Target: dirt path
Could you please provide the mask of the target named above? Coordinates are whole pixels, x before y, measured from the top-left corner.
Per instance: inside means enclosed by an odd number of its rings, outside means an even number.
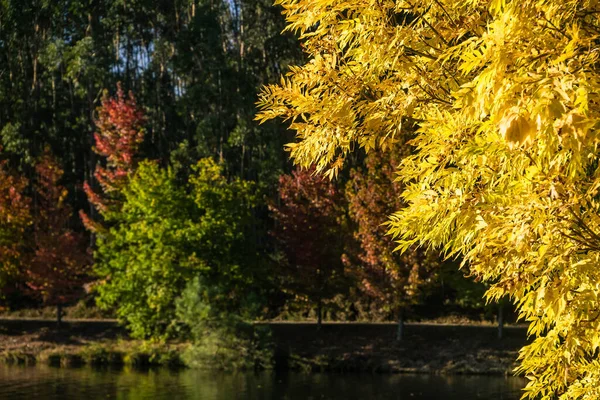
[[[270,324],[279,352],[290,355],[289,359],[293,361],[297,358],[317,370],[348,370],[390,372],[489,374],[512,374],[518,351],[526,342],[526,327],[505,327],[503,340],[497,339],[497,330],[495,326],[470,325],[406,324],[405,337],[400,343],[395,340],[396,326],[392,324],[369,324],[361,323],[339,324],[325,324],[319,333],[314,324],[290,323]]]
[[[29,353],[35,353],[58,346],[74,347],[81,346],[100,341],[115,340],[120,337],[127,337],[127,332],[117,324],[116,320],[69,320],[63,321],[62,327],[58,330],[56,321],[52,320],[31,318],[22,319],[0,318],[0,352],[11,351],[21,351]]]

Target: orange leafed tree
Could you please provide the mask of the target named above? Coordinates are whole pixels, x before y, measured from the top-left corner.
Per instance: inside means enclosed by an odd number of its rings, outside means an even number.
[[[24,177],[10,171],[6,161],[0,161],[0,289],[5,285],[7,279],[14,278],[18,271],[18,265],[24,251],[24,246],[26,231],[31,223],[31,199],[24,194],[28,184],[28,180]]]
[[[125,184],[128,176],[135,171],[136,164],[135,157],[144,138],[144,130],[143,126],[145,119],[143,111],[138,106],[134,96],[131,92],[126,96],[118,83],[116,97],[112,97],[105,93],[99,108],[96,120],[97,131],[94,135],[95,141],[94,152],[104,159],[103,165],[97,165],[94,177],[101,189],[100,193],[94,190],[88,181],[84,183],[84,189],[89,201],[101,215],[105,216],[111,209],[118,208],[120,203],[118,192]],[[90,231],[95,232],[101,229],[101,225],[90,218],[85,212],[81,211],[80,215],[84,224]]]
[[[344,261],[358,278],[361,290],[378,302],[382,308],[398,315],[398,326],[397,339],[401,340],[403,333],[403,315],[406,308],[417,301],[423,288],[432,282],[438,263],[437,257],[414,248],[402,254],[393,251],[395,247],[393,238],[388,235],[387,216],[404,206],[401,196],[403,185],[396,180],[396,168],[402,157],[401,149],[396,148],[392,151],[375,150],[366,155],[365,168],[353,169],[345,191],[350,217],[356,226],[355,238],[358,243],[358,249],[350,247],[351,251],[344,257]]]
[[[86,239],[84,235],[75,231],[70,226],[74,212],[66,200],[68,193],[65,187],[60,184],[63,172],[58,163],[47,150],[35,166],[36,176],[37,181],[35,186],[36,200],[33,214],[34,220],[34,226],[33,233],[28,244],[29,250],[23,260],[24,267],[23,272],[25,284],[31,293],[40,298],[47,305],[57,306],[57,317],[60,324],[62,306],[80,297],[83,292],[83,286],[89,276],[88,272],[91,264],[91,258],[87,250]]]

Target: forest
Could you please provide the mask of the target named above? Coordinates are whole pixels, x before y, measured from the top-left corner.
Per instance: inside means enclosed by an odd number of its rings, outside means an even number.
[[[4,1],[0,6],[0,102],[0,306],[7,312],[27,308],[56,307],[59,322],[66,308],[81,303],[104,310],[105,315],[117,317],[136,338],[174,337],[191,330],[220,329],[240,321],[271,320],[399,321],[398,338],[402,336],[402,321],[450,317],[494,320],[497,306],[484,304],[485,285],[467,280],[468,269],[458,270],[460,259],[445,259],[415,247],[402,254],[393,251],[395,246],[386,223],[388,215],[402,207],[403,184],[396,179],[395,168],[411,150],[408,139],[396,142],[392,150],[357,151],[333,181],[309,168],[294,167],[285,146],[295,135],[280,120],[259,124],[255,117],[261,87],[278,82],[290,65],[304,62],[305,54],[295,35],[282,32],[286,23],[280,9],[269,0],[219,1],[117,1],[113,0],[51,1]]]
[[[472,365],[486,358],[508,361],[498,370],[525,376],[523,399],[597,400],[600,396],[600,183],[599,126],[600,5],[593,0],[423,0],[196,0],[4,0],[0,2],[0,304],[3,316],[52,308],[59,329],[63,318],[83,309],[96,317],[113,318],[142,346],[186,341],[189,365],[273,366],[284,343],[288,350],[284,365],[305,363],[312,371],[345,359],[344,367],[411,371],[432,372],[430,359],[446,359],[448,347],[462,357],[461,373],[473,373]],[[475,322],[498,320],[500,337],[505,319],[526,323],[516,367],[510,367],[512,354],[500,339],[490,346],[482,325],[466,334]],[[380,321],[396,324],[394,337],[361,346],[348,358],[336,329],[362,325],[372,332]],[[426,339],[427,324],[412,324],[411,342],[407,345],[404,321],[452,322],[458,319],[472,324],[444,331],[442,342]],[[334,326],[328,339],[339,359],[321,354],[325,328]],[[312,361],[292,353],[292,346],[312,350]],[[302,324],[305,334],[290,333]]]

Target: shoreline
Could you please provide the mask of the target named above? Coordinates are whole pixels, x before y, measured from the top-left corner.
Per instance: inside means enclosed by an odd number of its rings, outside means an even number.
[[[496,326],[475,324],[471,325],[418,323],[405,323],[405,338],[401,341],[394,340],[396,326],[392,323],[324,323],[320,331],[314,323],[286,322],[256,323],[270,328],[273,347],[273,361],[270,369],[281,371],[395,373],[450,375],[496,375],[513,376],[518,350],[527,343],[525,326],[505,326],[503,339],[497,339]],[[129,338],[126,331],[113,320],[64,320],[62,329],[56,329],[56,321],[35,319],[12,319],[0,318],[0,362],[14,364],[43,364],[63,367],[96,366],[146,368],[156,367],[173,368],[186,368],[183,355],[190,342],[146,342]]]

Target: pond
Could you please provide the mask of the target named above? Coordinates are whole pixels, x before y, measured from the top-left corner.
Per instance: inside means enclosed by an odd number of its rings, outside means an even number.
[[[428,399],[461,400],[479,399],[494,400],[517,400],[520,396],[520,390],[524,384],[523,379],[483,376],[390,375],[353,374],[251,373],[218,373],[190,370],[176,372],[163,369],[159,370],[141,371],[126,369],[119,370],[83,368],[73,369],[38,366],[34,367],[0,365],[0,400],[27,399],[93,400],[108,399],[131,400],[186,400],[190,399],[207,400],[308,400],[312,399],[353,400],[403,400]]]

